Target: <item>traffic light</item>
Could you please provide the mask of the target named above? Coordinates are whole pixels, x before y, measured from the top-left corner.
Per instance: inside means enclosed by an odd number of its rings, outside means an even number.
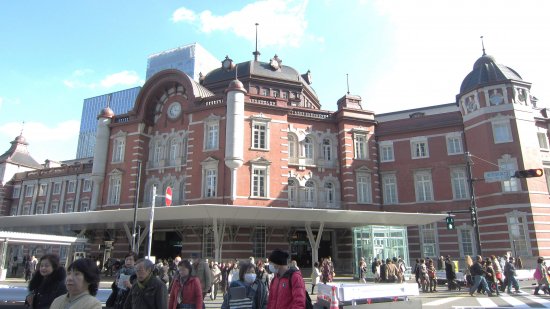
[[[453,217],[449,216],[447,217],[446,218],[446,225],[448,230],[453,230],[455,228],[454,219]]]
[[[535,169],[521,170],[519,170],[515,172],[514,177],[519,178],[523,178],[540,177],[544,175],[543,169],[539,168]]]

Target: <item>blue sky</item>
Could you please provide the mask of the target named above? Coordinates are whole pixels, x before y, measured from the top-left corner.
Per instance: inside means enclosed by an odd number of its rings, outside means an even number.
[[[325,110],[336,110],[336,100],[346,94],[346,74],[349,74],[350,92],[362,96],[364,108],[380,113],[453,102],[463,79],[470,71],[476,59],[481,56],[480,34],[484,36],[487,53],[494,56],[497,62],[513,68],[527,81],[533,83],[532,94],[539,98],[539,104],[547,106],[550,99],[550,38],[547,33],[550,28],[550,1],[539,0],[507,1],[393,0],[321,1],[294,0],[238,1],[76,1],[62,0],[58,1],[0,1],[0,144],[0,154],[9,148],[9,143],[19,134],[24,120],[24,135],[30,144],[29,149],[37,161],[73,159],[75,155],[83,99],[144,84],[147,57],[151,54],[195,42],[200,44],[222,61],[226,54],[238,62],[251,60],[254,47],[254,23],[259,22],[260,60],[267,61],[276,54],[288,65],[303,73],[311,69],[315,89]]]

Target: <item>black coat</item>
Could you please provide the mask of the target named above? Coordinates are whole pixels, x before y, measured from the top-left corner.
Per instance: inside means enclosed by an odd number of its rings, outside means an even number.
[[[33,295],[32,309],[48,309],[55,298],[59,296],[68,293],[65,284],[66,271],[63,267],[59,267],[53,271],[51,275],[44,277],[41,275],[39,270],[36,271],[29,283],[28,289]]]
[[[134,283],[126,299],[124,306],[125,309],[164,309],[168,308],[168,293],[166,285],[161,280],[152,274],[150,278],[143,287],[139,286],[138,282]]]

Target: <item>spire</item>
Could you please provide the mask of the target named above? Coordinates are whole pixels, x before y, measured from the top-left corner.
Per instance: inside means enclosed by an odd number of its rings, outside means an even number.
[[[485,37],[481,36],[480,37],[482,45],[483,56],[487,55],[486,54],[484,44],[483,38]]]
[[[255,22],[256,30],[256,48],[254,52],[253,53],[254,57],[254,61],[258,61],[258,56],[261,54],[258,50],[258,25],[260,24],[256,23]]]

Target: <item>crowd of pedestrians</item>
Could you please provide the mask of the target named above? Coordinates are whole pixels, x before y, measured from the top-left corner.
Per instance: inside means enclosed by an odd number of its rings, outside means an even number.
[[[126,255],[117,272],[111,287],[112,291],[106,302],[106,307],[116,309],[200,309],[204,308],[204,299],[209,295],[214,299],[218,290],[223,294],[222,309],[239,308],[266,309],[287,308],[306,308],[306,304],[311,304],[302,275],[295,261],[289,261],[289,253],[278,249],[273,251],[266,261],[250,259],[219,264],[215,262],[201,259],[198,254],[193,254],[190,259],[175,258],[171,264],[162,261],[156,264],[146,258],[137,259],[137,255],[131,252]],[[29,293],[25,300],[27,307],[35,309],[56,308],[101,309],[103,304],[95,297],[99,287],[101,271],[95,260],[87,258],[77,259],[65,269],[60,263],[58,255],[46,254],[36,260],[36,271],[31,274],[28,287]],[[334,274],[333,262],[328,259],[322,263],[332,272],[324,280],[331,281]],[[316,282],[320,280],[323,276],[318,268]]]

